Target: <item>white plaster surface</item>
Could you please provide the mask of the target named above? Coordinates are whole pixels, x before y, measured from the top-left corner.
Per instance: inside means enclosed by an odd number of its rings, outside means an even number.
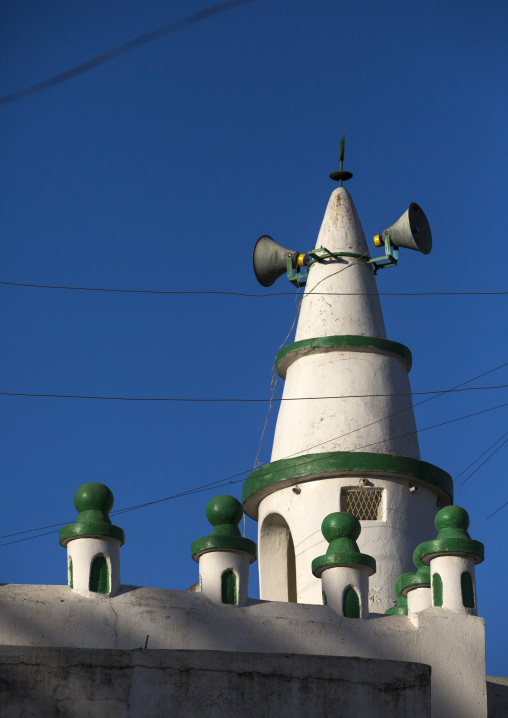
[[[73,575],[73,591],[87,597],[98,599],[115,595],[121,586],[120,569],[120,541],[110,537],[85,537],[72,539],[67,544],[67,560],[69,568],[69,559],[72,559]],[[93,559],[99,555],[105,556],[108,565],[110,585],[110,591],[107,595],[89,591],[90,572]]]
[[[199,556],[199,573],[201,590],[209,599],[218,603],[222,603],[222,574],[228,570],[232,570],[236,576],[237,584],[237,605],[242,606],[246,604],[248,597],[249,563],[249,555],[243,552],[221,551],[208,551]]]
[[[431,580],[433,580],[433,575],[437,572],[440,576],[443,584],[443,608],[453,611],[474,615],[476,615],[476,596],[475,573],[474,563],[470,558],[462,556],[443,555],[432,558],[430,562]],[[463,606],[461,583],[461,576],[463,572],[469,572],[472,578],[475,608],[467,608]]]
[[[333,656],[353,656],[424,663],[432,666],[432,718],[487,718],[484,648],[484,621],[480,618],[433,607],[412,616],[372,616],[366,621],[342,618],[328,606],[252,601],[244,608],[220,605],[210,601],[201,593],[124,586],[115,597],[101,601],[89,601],[64,586],[34,586],[4,585],[0,588],[0,644],[15,646],[41,646],[135,650],[143,647],[148,634],[148,648],[156,649],[211,650]]]
[[[384,323],[373,270],[364,260],[344,257],[311,265],[303,299],[295,340],[334,335],[359,335],[386,338]],[[336,188],[330,197],[315,247],[325,247],[332,252],[351,252],[363,255],[369,250],[363,230],[351,197],[345,188]],[[355,296],[331,297],[318,293],[339,292]]]
[[[267,515],[259,525],[259,546],[262,546],[263,560],[263,568],[259,570],[260,588],[260,593],[265,599],[273,601],[297,601],[296,580],[296,567],[295,550],[289,526],[281,515],[273,513]]]
[[[295,548],[297,595],[298,602],[319,604],[322,600],[320,579],[313,576],[311,569],[312,560],[326,552],[328,545],[321,532],[322,521],[330,513],[341,510],[341,488],[363,486],[362,479],[357,476],[339,476],[298,484],[299,494],[294,493],[293,487],[283,488],[265,497],[259,506],[258,529],[258,547],[261,599],[284,600],[273,581],[280,585],[284,579],[279,576],[285,561],[276,552],[285,550],[285,543],[275,544],[267,543],[263,529],[265,518],[273,514],[280,515],[289,528]],[[414,494],[409,491],[410,482],[402,479],[379,478],[374,474],[365,474],[370,487],[384,490],[384,521],[361,521],[362,532],[357,542],[361,552],[374,556],[378,571],[370,579],[369,599],[371,612],[381,613],[395,604],[394,584],[403,572],[414,571],[412,556],[415,547],[435,534],[434,519],[437,512],[437,496],[422,484]],[[275,573],[272,569],[274,564],[279,567]]]
[[[324,353],[315,351],[300,357],[288,368],[282,399],[309,397],[300,401],[281,401],[274,438],[271,461],[309,453],[359,450],[368,452],[401,455],[419,459],[420,455],[407,368],[403,360],[392,355],[367,351],[352,351],[335,348]],[[321,402],[315,397],[355,397],[351,398],[324,398]]]
[[[432,595],[431,588],[424,586],[412,589],[407,592],[408,612],[411,614],[427,609],[432,605]]]
[[[368,595],[369,583],[368,571],[359,567],[350,567],[343,566],[326,568],[321,574],[322,590],[326,596],[327,603],[338,615],[343,616],[343,599],[345,590],[351,586],[356,592],[360,601],[360,615],[361,619],[365,619],[369,617]]]

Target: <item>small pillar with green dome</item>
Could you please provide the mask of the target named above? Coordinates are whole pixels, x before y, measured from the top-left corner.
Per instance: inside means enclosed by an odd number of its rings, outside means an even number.
[[[206,509],[207,518],[214,528],[209,536],[198,539],[192,543],[191,550],[192,558],[199,563],[199,590],[211,600],[217,603],[242,606],[248,602],[249,565],[256,560],[256,544],[249,539],[242,537],[238,525],[243,516],[242,504],[235,498],[227,495],[220,495],[210,500]]]
[[[435,519],[435,525],[439,532],[436,539],[422,543],[415,549],[415,557],[430,568],[432,591],[432,605],[456,612],[477,615],[476,587],[475,582],[475,564],[484,561],[484,544],[471,538],[467,530],[469,526],[469,516],[465,509],[457,506],[447,506],[438,512]]]
[[[402,587],[414,576],[414,572],[407,572],[400,575],[395,582],[394,588],[396,599],[396,604],[392,606],[385,611],[385,615],[401,615],[408,616],[408,598],[402,594]]]
[[[74,505],[79,513],[75,523],[63,527],[59,534],[60,544],[67,548],[68,584],[73,591],[87,597],[114,596],[119,590],[121,585],[120,574],[120,549],[126,538],[122,529],[112,524],[109,514],[114,504],[114,495],[108,487],[99,483],[91,482],[83,485],[75,492]]]
[[[368,618],[369,614],[368,600],[369,588],[369,577],[376,572],[376,562],[374,558],[360,552],[356,542],[361,532],[361,525],[356,517],[346,512],[337,512],[327,515],[322,523],[322,532],[329,545],[325,555],[320,556],[312,561],[313,575],[322,580],[322,588],[323,602],[335,610],[339,615],[350,618]]]
[[[432,605],[430,574],[430,568],[422,563],[415,550],[413,557],[413,561],[417,569],[414,573],[411,572],[403,574],[400,581],[400,592],[403,597],[407,599],[407,614],[413,614],[426,609]]]

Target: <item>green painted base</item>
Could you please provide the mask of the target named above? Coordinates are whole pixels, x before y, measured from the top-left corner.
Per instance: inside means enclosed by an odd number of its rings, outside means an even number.
[[[121,528],[111,524],[101,523],[93,523],[76,523],[65,526],[59,531],[59,540],[61,545],[65,547],[71,539],[90,537],[96,537],[100,538],[107,537],[116,539],[123,545],[125,541],[125,533]]]
[[[259,504],[264,497],[283,488],[307,481],[342,476],[378,476],[382,478],[400,478],[426,485],[433,490],[447,503],[452,503],[453,485],[451,476],[441,469],[429,463],[404,456],[365,452],[343,452],[337,451],[305,455],[288,459],[282,459],[260,467],[250,474],[244,483],[242,497],[245,513],[252,518],[257,519]]]
[[[239,551],[248,554],[250,563],[255,562],[257,555],[257,547],[255,543],[249,539],[238,536],[228,536],[220,535],[218,536],[209,536],[198,539],[193,542],[191,546],[191,555],[194,560],[198,561],[200,556],[205,553],[211,551]]]
[[[406,616],[408,615],[408,611],[407,607],[399,606],[395,606],[391,608],[390,608],[385,611],[385,615],[401,615]]]
[[[410,349],[399,343],[380,338],[351,335],[338,335],[313,338],[295,342],[286,346],[280,350],[276,357],[277,373],[285,380],[287,368],[298,358],[308,353],[329,351],[335,349],[384,353],[394,356],[403,361],[409,372],[412,365],[412,357]]]
[[[417,548],[418,557],[424,564],[429,565],[432,558],[434,557],[446,555],[464,556],[472,559],[476,565],[484,560],[484,544],[476,540],[464,538],[454,538],[438,539],[440,538],[420,544]]]
[[[346,555],[331,554],[331,555],[326,554],[318,557],[312,561],[312,572],[316,577],[320,577],[324,570],[335,567],[345,566],[349,568],[357,567],[368,570],[367,572],[369,576],[373,575],[376,571],[376,562],[374,558],[366,554],[359,553],[349,553]]]

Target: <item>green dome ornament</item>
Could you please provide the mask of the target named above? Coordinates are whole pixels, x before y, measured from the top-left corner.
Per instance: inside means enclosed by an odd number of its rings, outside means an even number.
[[[410,590],[417,588],[430,588],[431,584],[430,567],[422,563],[418,556],[418,546],[413,555],[413,561],[418,571],[401,574],[400,589],[402,596],[407,598],[407,595]]]
[[[79,487],[74,496],[74,506],[79,513],[75,523],[64,526],[59,533],[60,544],[65,547],[70,540],[78,538],[106,537],[118,540],[122,546],[125,541],[125,533],[121,528],[113,525],[109,516],[114,504],[114,495],[106,485],[94,482],[89,482]]]
[[[346,512],[337,512],[327,515],[322,523],[321,529],[324,537],[329,543],[326,554],[318,557],[312,561],[312,573],[318,578],[325,569],[337,566],[348,566],[366,569],[369,576],[376,572],[376,562],[374,558],[366,554],[361,553],[356,542],[361,532],[361,524],[355,516]]]
[[[198,561],[202,554],[212,551],[238,551],[248,554],[250,563],[255,562],[257,555],[257,548],[255,543],[249,539],[242,537],[238,526],[243,516],[243,509],[241,503],[234,497],[227,495],[219,495],[208,502],[206,510],[206,517],[213,527],[210,535],[196,540],[191,544],[191,553],[193,560]]]
[[[469,557],[477,564],[484,560],[484,544],[472,539],[467,531],[470,522],[468,512],[461,507],[452,505],[441,509],[435,517],[435,525],[439,532],[436,539],[422,543],[416,548],[414,556],[424,564],[429,565],[432,558],[439,556],[450,555]]]
[[[398,577],[395,586],[395,592],[397,599],[396,605],[386,610],[384,615],[402,615],[407,616],[408,614],[407,598],[401,592],[402,587],[415,576],[415,572],[407,572]]]

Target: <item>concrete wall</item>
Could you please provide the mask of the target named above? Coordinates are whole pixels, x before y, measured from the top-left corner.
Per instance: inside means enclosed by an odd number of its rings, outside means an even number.
[[[503,677],[487,676],[487,690],[488,712],[488,718],[506,718],[508,715],[508,677]]]
[[[420,664],[353,658],[203,651],[142,650],[129,651],[107,650],[3,647],[0,651],[0,701],[2,718],[119,718],[168,715],[185,718],[260,718],[265,716],[326,718],[339,715],[343,718],[408,718],[430,718],[430,667]]]
[[[367,620],[342,618],[328,606],[250,600],[246,607],[231,606],[210,602],[202,593],[124,586],[116,597],[91,600],[80,596],[65,586],[32,586],[0,585],[0,645],[137,650],[145,645],[148,634],[148,649],[277,653],[306,656],[352,657],[413,662],[430,665],[432,669],[432,718],[487,718],[484,623],[481,618],[432,607],[411,616],[372,616]]]

